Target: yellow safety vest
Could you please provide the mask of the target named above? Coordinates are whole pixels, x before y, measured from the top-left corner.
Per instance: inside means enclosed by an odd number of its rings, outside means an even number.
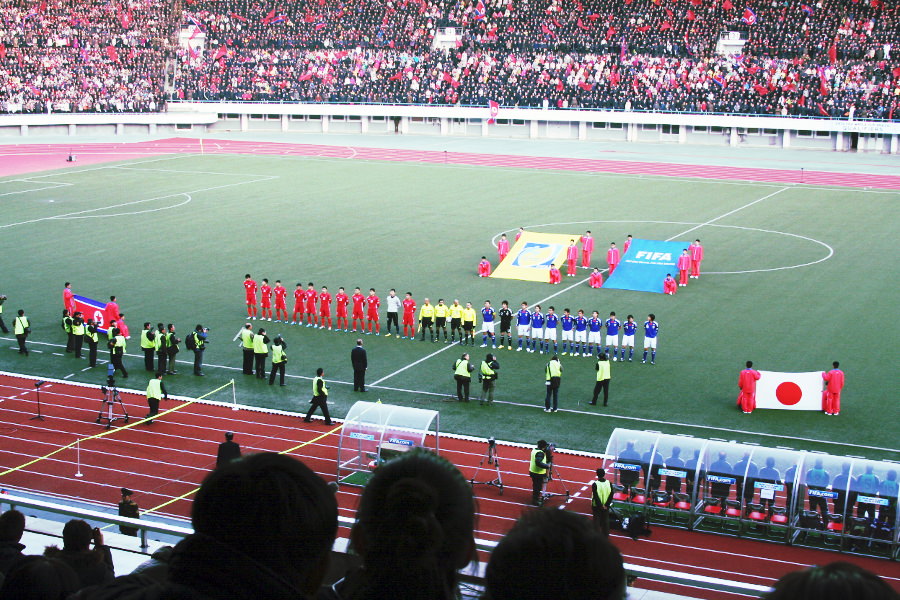
[[[283,346],[279,345],[273,345],[272,350],[272,360],[273,364],[283,363],[286,359],[286,354]]]
[[[83,336],[85,332],[85,327],[83,322],[77,325],[73,322],[72,327],[72,331],[73,335],[79,336]]]
[[[141,330],[140,346],[142,349],[146,349],[155,348],[155,344],[153,340],[149,339],[148,335],[152,331],[148,329]]]
[[[161,380],[157,379],[153,379],[148,382],[147,393],[148,398],[156,399],[160,399],[162,397],[161,384]]]
[[[313,380],[312,384],[313,390],[313,395],[317,397],[319,393],[318,386],[318,382],[321,381],[323,382],[322,389],[322,393],[327,397],[328,393],[328,389],[324,384],[324,380],[321,376],[316,376]]]
[[[469,365],[468,361],[462,359],[457,359],[455,370],[455,375],[457,375],[465,377],[470,378]]]
[[[547,363],[546,374],[546,380],[549,381],[554,377],[561,377],[561,366],[560,361],[552,360]]]
[[[253,349],[255,354],[268,354],[268,348],[265,342],[265,336],[262,334],[256,334],[253,339]]]
[[[547,470],[546,468],[540,467],[537,464],[536,457],[539,452],[543,452],[545,456],[545,460],[541,462],[546,462],[546,454],[544,451],[537,448],[531,450],[530,465],[529,472],[540,475],[546,474]]]
[[[246,328],[241,330],[240,335],[243,347],[246,349],[255,349],[254,340],[254,333],[249,329]]]
[[[14,335],[24,335],[26,328],[30,327],[27,317],[23,316],[17,316],[15,320],[14,329]]]
[[[604,479],[605,480],[597,480],[594,482],[596,486],[597,494],[596,494],[599,498],[601,507],[602,506],[606,505],[608,499],[612,491],[611,484],[608,480]],[[597,499],[592,492],[592,506],[597,506]]]
[[[485,378],[492,377],[495,373],[495,372],[486,361],[482,361],[481,366],[481,373]]]
[[[607,380],[611,378],[610,374],[611,370],[610,363],[607,359],[607,361],[598,361],[597,366],[597,381]]]
[[[115,348],[120,348],[123,355],[126,351],[126,339],[123,335],[115,336]]]
[[[86,331],[86,335],[88,339],[95,343],[97,343],[99,339],[99,335],[98,334],[95,325],[95,329],[92,333],[89,328]]]
[[[64,316],[62,320],[62,327],[66,333],[72,333],[72,319],[68,316]]]

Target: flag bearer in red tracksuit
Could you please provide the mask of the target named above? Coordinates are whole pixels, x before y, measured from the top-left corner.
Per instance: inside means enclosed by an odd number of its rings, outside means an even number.
[[[749,414],[755,409],[756,405],[755,398],[757,381],[760,379],[760,373],[752,368],[753,364],[752,361],[747,361],[745,369],[740,372],[738,385],[740,390],[737,403],[744,414]]]
[[[578,248],[573,238],[567,248],[567,275],[573,278],[576,274],[576,264],[578,257]]]
[[[692,269],[690,277],[697,279],[700,275],[700,264],[702,261],[704,256],[703,249],[699,239],[696,239],[690,247]]]
[[[502,262],[508,254],[510,250],[510,245],[506,235],[502,234],[500,239],[498,242],[497,247],[499,262]]]
[[[610,244],[610,248],[607,254],[607,262],[609,269],[609,275],[611,276],[616,268],[620,261],[620,253],[614,242]]]
[[[580,240],[582,247],[582,267],[590,267],[591,256],[594,249],[594,240],[589,229],[583,234]]]
[[[844,373],[839,368],[839,361],[834,361],[832,370],[823,373],[822,375],[827,387],[823,392],[823,409],[827,416],[837,416],[840,412],[840,397],[841,391],[844,385]]]
[[[679,271],[679,287],[686,287],[688,283],[689,271],[691,267],[691,258],[689,254],[688,249],[684,249],[682,254],[677,261],[677,267]]]

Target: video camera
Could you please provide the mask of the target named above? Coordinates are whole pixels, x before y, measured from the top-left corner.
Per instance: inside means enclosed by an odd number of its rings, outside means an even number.
[[[101,394],[103,399],[109,399],[109,391],[117,392],[115,379],[113,375],[108,375],[106,385],[100,387]]]

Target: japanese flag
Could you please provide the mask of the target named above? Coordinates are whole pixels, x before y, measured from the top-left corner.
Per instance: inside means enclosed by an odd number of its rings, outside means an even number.
[[[821,371],[800,373],[787,373],[764,371],[760,371],[761,376],[757,383],[756,408],[765,409],[809,410],[822,411],[822,400],[823,380]]]

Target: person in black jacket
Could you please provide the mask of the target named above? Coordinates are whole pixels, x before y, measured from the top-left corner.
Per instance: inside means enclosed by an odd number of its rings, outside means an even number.
[[[102,533],[99,528],[91,529],[90,525],[81,519],[72,519],[63,528],[63,548],[59,550],[58,546],[50,546],[45,549],[44,556],[51,558],[57,558],[70,566],[78,576],[82,587],[105,583],[113,580],[115,576],[113,562],[110,548],[104,544]],[[93,540],[93,548],[89,547]]]
[[[216,464],[217,467],[223,464],[228,463],[241,457],[241,450],[239,444],[233,441],[234,436],[233,432],[225,432],[225,439],[226,441],[219,444],[218,448]]]
[[[355,346],[351,351],[351,363],[353,368],[354,376],[353,391],[366,392],[365,385],[365,377],[367,366],[367,355],[366,351],[363,347],[363,343],[362,339],[358,339]]]

